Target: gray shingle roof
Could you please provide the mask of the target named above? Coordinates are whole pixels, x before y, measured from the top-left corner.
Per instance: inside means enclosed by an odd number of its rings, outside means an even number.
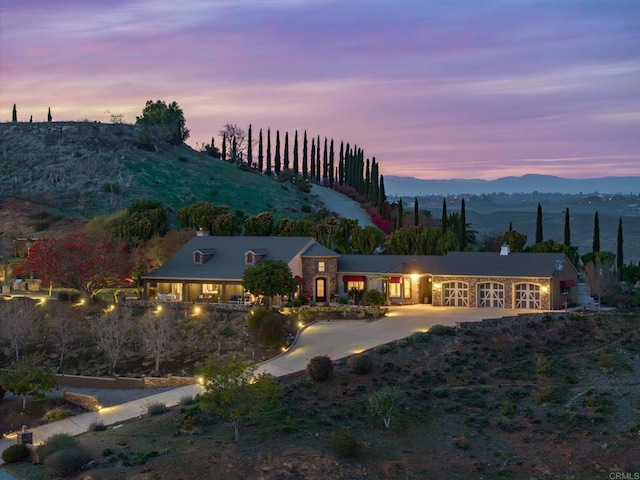
[[[250,268],[245,263],[244,255],[247,251],[260,252],[266,251],[265,259],[290,261],[298,254],[306,250],[315,240],[310,237],[266,237],[234,236],[230,237],[210,236],[195,236],[186,244],[160,268],[144,276],[145,279],[171,279],[180,280],[184,279],[207,280],[241,280],[245,269]],[[194,265],[192,255],[195,250],[216,252],[202,265]]]
[[[329,249],[318,243],[315,243],[312,245],[303,252],[303,257],[338,257],[339,254]]]

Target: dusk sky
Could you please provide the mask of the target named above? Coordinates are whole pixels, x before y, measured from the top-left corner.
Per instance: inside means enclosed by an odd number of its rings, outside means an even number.
[[[248,127],[287,131],[297,130],[359,145],[368,157],[376,156],[383,174],[435,179],[454,178],[493,178],[530,173],[558,175],[571,178],[640,175],[640,0],[388,0],[0,0],[0,121],[10,121],[13,104],[17,104],[19,121],[44,121],[50,105],[54,121],[87,119],[108,122],[110,113],[124,115],[124,122],[134,122],[147,100],[175,101],[182,107],[191,133],[188,143],[207,142],[228,122]]]

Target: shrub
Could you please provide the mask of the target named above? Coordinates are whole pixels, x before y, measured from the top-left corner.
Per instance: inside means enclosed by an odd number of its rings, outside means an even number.
[[[179,405],[184,406],[191,405],[196,403],[196,399],[193,396],[187,395],[181,397],[179,401]]]
[[[271,313],[263,318],[257,330],[257,338],[260,343],[270,348],[276,348],[282,344],[285,336],[285,332],[282,321],[279,315],[275,313]]]
[[[360,375],[369,373],[373,367],[373,361],[369,354],[364,353],[350,357],[347,362],[347,364],[352,373]]]
[[[63,301],[68,301],[73,303],[77,303],[83,298],[81,294],[78,292],[62,291],[58,292],[58,300]]]
[[[51,476],[56,477],[66,477],[78,471],[92,459],[86,449],[82,447],[68,447],[51,454],[44,462],[47,473]]]
[[[553,360],[542,355],[538,354],[535,358],[536,365],[535,370],[535,374],[544,374],[542,375],[550,374],[552,369],[553,364]]]
[[[386,300],[385,295],[380,291],[373,289],[371,289],[366,291],[363,295],[363,301],[365,305],[383,305]]]
[[[356,456],[362,447],[359,442],[345,430],[341,430],[334,435],[331,441],[332,449],[335,455],[341,458],[352,458]]]
[[[159,402],[155,402],[147,405],[147,414],[152,415],[158,415],[166,413],[168,410],[165,403]]]
[[[550,387],[546,387],[548,388],[543,388],[539,391],[536,393],[535,398],[536,403],[539,404],[549,403],[552,399],[554,390]]]
[[[23,444],[13,444],[6,448],[2,453],[1,457],[4,462],[8,464],[21,461],[27,459],[29,456],[29,450],[27,446]]]
[[[88,431],[90,432],[105,431],[107,428],[101,420],[96,419],[89,424]]]
[[[429,334],[439,336],[443,336],[447,335],[451,336],[455,336],[456,333],[455,328],[442,325],[435,325],[429,329],[428,332]]]
[[[43,419],[47,421],[54,421],[63,419],[73,415],[73,413],[68,409],[64,407],[56,407],[45,412]]]
[[[270,310],[264,307],[259,307],[252,309],[249,313],[247,317],[247,325],[251,328],[257,329],[262,323],[265,317],[272,313]]]
[[[78,447],[80,443],[77,439],[70,435],[65,433],[59,433],[50,437],[43,443],[37,447],[37,452],[40,463],[44,463],[48,457],[55,453],[64,449],[69,449]]]
[[[2,385],[0,385],[0,400],[2,400],[5,394],[5,391]]]
[[[321,382],[325,381],[329,379],[332,373],[333,369],[333,363],[329,356],[324,355],[322,356],[317,356],[312,358],[307,365],[306,369],[309,376],[312,381],[317,382]]]

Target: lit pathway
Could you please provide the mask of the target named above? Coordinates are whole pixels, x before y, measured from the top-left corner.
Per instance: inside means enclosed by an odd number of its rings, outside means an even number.
[[[289,351],[260,365],[257,372],[269,372],[277,377],[305,369],[309,359],[317,355],[327,355],[335,360],[398,339],[406,337],[417,331],[424,331],[437,324],[453,326],[458,322],[478,321],[485,318],[494,318],[529,313],[533,311],[494,309],[472,309],[437,307],[423,305],[392,307],[388,316],[371,322],[361,321],[342,321],[320,322],[311,325],[302,332],[295,344]],[[192,397],[203,391],[199,385],[187,385],[118,405],[104,408],[97,412],[88,412],[32,429],[34,444],[38,445],[51,436],[57,433],[68,433],[72,435],[78,435],[86,432],[92,422],[100,421],[106,425],[114,425],[140,416],[146,412],[147,405],[154,403],[164,403],[168,408],[179,404],[181,398],[188,396]],[[0,452],[16,442],[15,434],[0,440]]]

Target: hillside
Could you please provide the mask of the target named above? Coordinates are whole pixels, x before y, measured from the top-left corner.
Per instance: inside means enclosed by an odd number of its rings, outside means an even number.
[[[148,152],[135,146],[136,126],[124,124],[105,124],[93,122],[53,122],[49,123],[0,123],[0,198],[28,201],[40,206],[30,207],[36,211],[41,210],[66,217],[90,218],[97,215],[109,215],[139,199],[155,199],[163,201],[170,211],[200,201],[206,201],[221,205],[228,205],[249,215],[269,210],[279,217],[301,218],[304,214],[299,209],[310,202],[311,197],[292,186],[279,183],[255,172],[242,170],[236,165],[213,158],[184,145],[157,152]]]

